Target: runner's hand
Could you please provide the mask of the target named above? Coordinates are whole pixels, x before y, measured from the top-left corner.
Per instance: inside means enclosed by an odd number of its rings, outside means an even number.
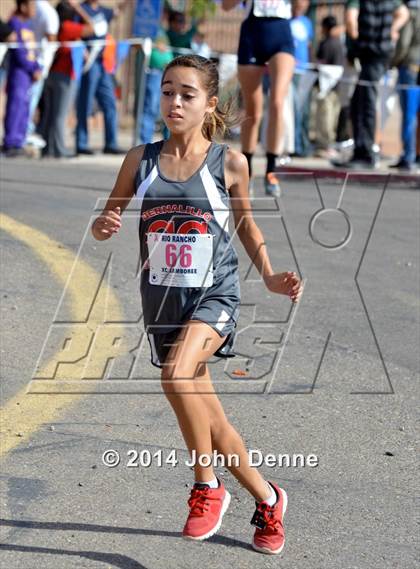
[[[105,210],[94,222],[92,226],[92,232],[94,236],[97,240],[105,240],[110,238],[114,233],[118,233],[121,226],[121,207],[117,207],[113,210]]]
[[[299,278],[295,272],[284,272],[280,273],[277,273],[264,278],[267,287],[271,292],[288,295],[294,303],[298,302],[302,293],[303,289],[302,281]]]

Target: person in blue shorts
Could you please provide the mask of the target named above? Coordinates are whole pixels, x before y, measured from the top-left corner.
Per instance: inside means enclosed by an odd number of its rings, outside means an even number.
[[[132,148],[127,154],[105,208],[92,224],[92,233],[97,240],[109,239],[121,229],[121,214],[135,195],[139,203],[139,231],[142,268],[140,283],[144,323],[151,350],[152,363],[160,368],[163,391],[175,413],[184,439],[192,458],[198,457],[194,464],[195,482],[188,501],[189,514],[183,530],[183,538],[202,541],[216,532],[229,505],[230,495],[222,481],[215,476],[212,461],[201,461],[200,457],[211,457],[215,449],[226,456],[234,454],[240,458],[237,464],[227,467],[256,500],[256,508],[251,523],[256,526],[253,545],[256,550],[271,554],[280,552],[284,545],[283,517],[287,503],[286,492],[275,483],[266,481],[256,469],[250,466],[247,451],[240,436],[228,420],[213,387],[207,362],[215,354],[223,358],[234,356],[233,347],[240,303],[238,256],[232,244],[228,224],[232,206],[236,232],[270,292],[288,295],[295,304],[302,294],[302,284],[295,272],[275,272],[272,268],[262,234],[252,217],[248,191],[248,165],[244,155],[212,139],[223,134],[230,119],[228,110],[218,105],[218,71],[214,62],[197,55],[175,57],[164,69],[161,86],[161,115],[170,133],[169,139]]]
[[[280,196],[280,187],[274,172],[282,141],[283,129],[283,107],[295,66],[295,48],[290,26],[291,6],[290,0],[252,0],[247,3],[248,14],[241,27],[238,51],[238,76],[244,105],[245,117],[241,127],[241,136],[242,152],[247,158],[250,178],[252,179],[252,159],[257,145],[260,124],[263,114],[263,104],[264,100],[262,82],[266,66],[268,66],[270,77],[270,91],[266,148],[266,171],[264,181],[266,195]],[[240,4],[240,0],[222,0],[222,9],[229,10]]]

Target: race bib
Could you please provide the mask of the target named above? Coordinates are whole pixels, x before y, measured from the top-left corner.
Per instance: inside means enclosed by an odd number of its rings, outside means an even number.
[[[253,12],[254,16],[259,17],[266,17],[287,18],[291,18],[291,6],[289,0],[253,0]]]
[[[188,287],[199,288],[212,286],[213,282],[213,234],[185,234],[150,232],[147,235],[150,268],[149,283],[155,285],[161,285],[175,287]]]

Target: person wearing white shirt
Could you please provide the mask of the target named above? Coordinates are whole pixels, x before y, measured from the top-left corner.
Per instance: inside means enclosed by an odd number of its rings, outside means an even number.
[[[37,60],[43,70],[41,78],[32,84],[30,95],[30,112],[28,128],[26,140],[26,144],[41,148],[45,146],[45,142],[39,135],[35,134],[36,128],[33,120],[34,114],[42,94],[46,77],[53,60],[54,52],[48,49],[48,42],[56,40],[59,28],[59,17],[54,7],[50,4],[48,0],[36,0],[36,14],[33,23],[33,28],[36,41],[43,44],[37,51]]]
[[[208,59],[211,57],[211,49],[209,45],[205,41],[205,34],[199,31],[197,31],[193,37],[191,44],[191,48],[195,54],[199,55]]]

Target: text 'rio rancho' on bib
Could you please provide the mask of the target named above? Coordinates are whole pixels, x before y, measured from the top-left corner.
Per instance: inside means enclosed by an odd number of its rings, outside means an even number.
[[[194,288],[209,287],[213,285],[213,234],[187,234],[148,232],[147,237],[150,269],[149,278],[149,284],[177,287],[190,287]]]

